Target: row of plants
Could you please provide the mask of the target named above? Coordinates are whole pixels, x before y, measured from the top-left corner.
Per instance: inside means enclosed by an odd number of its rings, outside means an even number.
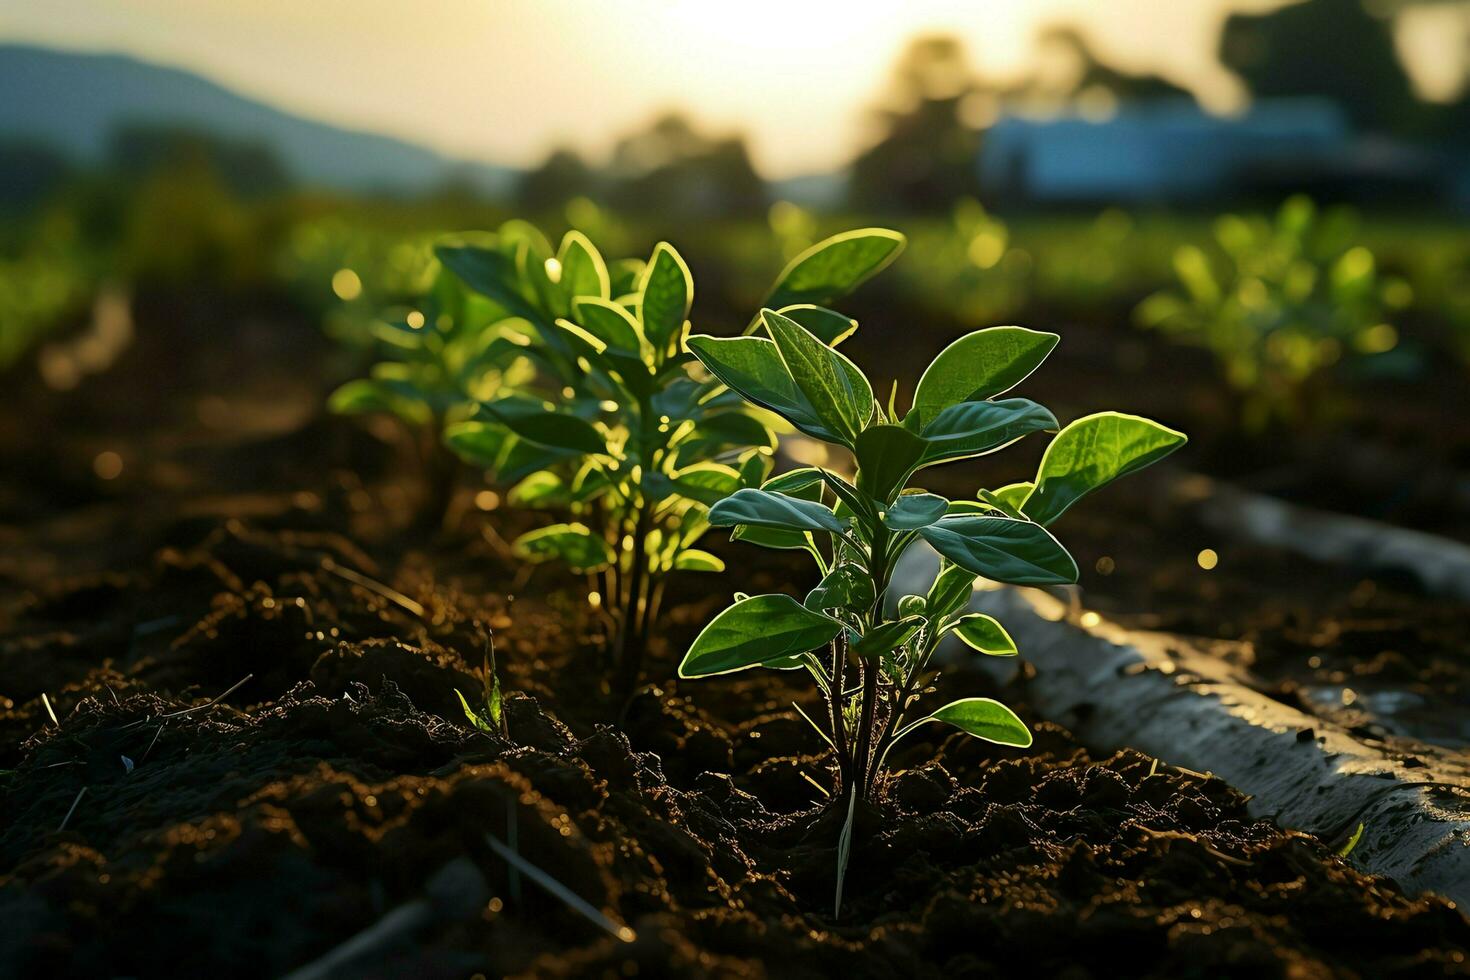
[[[1362,224],[1343,207],[1321,211],[1299,196],[1287,201],[1274,217],[1228,214],[1215,219],[1105,211],[1093,218],[1034,216],[1007,223],[973,201],[962,201],[943,219],[916,219],[907,225],[914,257],[895,279],[894,290],[918,308],[960,323],[1004,322],[1036,308],[1086,316],[1097,309],[1125,311],[1143,296],[1132,315],[1137,325],[1211,351],[1249,429],[1277,419],[1311,420],[1333,399],[1336,372],[1411,375],[1423,365],[1422,345],[1403,330],[1403,316],[1429,312],[1431,321],[1451,325],[1447,342],[1470,353],[1470,244],[1426,222]],[[445,219],[441,201],[381,207],[303,198],[256,203],[237,201],[205,179],[175,176],[153,183],[117,216],[109,243],[79,229],[97,224],[84,197],[46,209],[28,230],[13,232],[0,260],[0,366],[15,362],[50,330],[85,308],[101,283],[100,270],[124,284],[136,277],[275,285],[327,320],[332,334],[351,344],[375,343],[382,307],[422,296],[435,272],[432,231]],[[760,284],[752,272],[767,264],[773,234],[786,258],[809,246],[829,219],[780,201],[764,221],[727,222],[701,231],[696,250],[728,272],[722,293],[753,296]],[[627,221],[581,197],[564,207],[570,223],[621,247],[637,237]]]
[[[967,609],[977,582],[1057,586],[1077,581],[1077,565],[1049,528],[1088,493],[1175,451],[1186,437],[1148,419],[1104,411],[1063,425],[1043,405],[1011,394],[1057,346],[1059,335],[1013,326],[990,327],[964,335],[940,351],[919,380],[910,405],[899,407],[896,382],[886,396],[839,348],[859,324],[830,306],[893,262],[905,243],[897,232],[872,228],[840,233],[801,252],[782,270],[743,332],[725,337],[692,331],[693,276],[674,246],[661,242],[647,259],[605,260],[587,236],[572,230],[555,246],[526,222],[512,221],[495,232],[444,241],[434,250],[442,267],[419,305],[383,319],[379,336],[391,357],[332,397],[338,411],[389,411],[435,437],[505,491],[510,505],[558,512],[558,518],[517,538],[514,549],[527,562],[558,561],[576,571],[601,575],[616,629],[608,634],[616,689],[626,692],[641,677],[668,575],[725,572],[721,559],[696,546],[710,527],[729,528],[736,542],[805,554],[821,577],[806,596],[745,594],[733,573],[734,602],[706,625],[679,661],[678,676],[691,680],[755,668],[806,672],[825,705],[810,721],[831,749],[834,805],[847,809],[838,867],[838,896],[856,806],[880,796],[889,750],[916,727],[936,721],[1000,745],[1028,747],[1032,736],[1013,710],[979,696],[923,708],[938,673],[940,642],[952,635],[983,656],[1016,656],[1017,649],[1000,621]],[[980,457],[1039,432],[1055,433],[1032,481],[976,490],[969,499],[950,500],[922,488],[924,470]],[[778,439],[796,435],[829,444],[851,465],[773,470]],[[941,556],[937,573],[924,593],[894,595],[893,573],[906,552],[922,542]],[[487,686],[485,713],[493,718],[495,689]],[[487,724],[479,709],[465,705],[472,722]]]
[[[97,258],[86,248],[76,225],[66,214],[53,212],[45,216],[0,254],[0,371],[13,365],[62,321],[85,310],[97,287]]]

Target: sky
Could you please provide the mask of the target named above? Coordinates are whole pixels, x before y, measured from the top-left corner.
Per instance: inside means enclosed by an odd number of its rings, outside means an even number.
[[[1079,22],[1103,57],[1127,68],[1152,70],[1194,89],[1209,104],[1225,109],[1240,100],[1233,78],[1212,59],[1218,28],[1231,9],[1260,10],[1281,5],[1278,0],[720,0],[0,0],[0,38],[80,50],[117,52],[198,72],[246,95],[316,119],[413,139],[455,156],[523,166],[537,163],[552,147],[568,144],[597,157],[614,139],[667,108],[686,108],[717,132],[744,131],[759,169],[772,178],[830,169],[846,160],[864,135],[865,110],[881,95],[889,67],[912,35],[939,30],[959,36],[986,75],[1014,76],[1027,70],[1036,31],[1061,19]],[[1445,45],[1447,33],[1431,19],[1417,26],[1418,45]]]

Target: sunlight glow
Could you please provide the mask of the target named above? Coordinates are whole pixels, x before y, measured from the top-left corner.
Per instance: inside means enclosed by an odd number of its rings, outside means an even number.
[[[1227,11],[1280,7],[1282,0],[923,0],[835,4],[822,0],[751,0],[738,6],[701,0],[435,0],[413,5],[381,0],[52,0],[8,6],[0,23],[0,39],[122,53],[200,73],[250,97],[311,117],[423,142],[452,155],[513,165],[537,164],[556,145],[604,156],[617,138],[667,109],[689,110],[716,132],[746,131],[757,166],[774,178],[827,169],[842,163],[863,140],[896,58],[916,34],[947,32],[964,42],[971,65],[997,81],[1014,80],[1036,65],[1038,33],[1061,20],[1078,23],[1101,55],[1128,71],[1152,71],[1188,86],[1214,107],[1239,103],[1238,86],[1214,58],[1217,33]],[[1462,50],[1470,15],[1427,10],[1410,20],[1399,41],[1410,49]],[[1444,93],[1456,80],[1444,73],[1420,82],[1425,89]],[[1088,110],[1104,116],[1111,108],[1100,101]]]

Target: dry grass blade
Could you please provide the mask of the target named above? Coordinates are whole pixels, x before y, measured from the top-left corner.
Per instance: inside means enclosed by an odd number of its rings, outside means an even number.
[[[87,787],[83,786],[79,791],[72,804],[57,829],[58,833],[64,831],[69,823],[77,808],[87,791]]]
[[[549,893],[563,902],[569,907],[619,940],[631,944],[636,938],[636,933],[628,926],[619,924],[544,871],[529,862],[492,834],[485,833],[485,841],[498,855]]]
[[[325,558],[320,565],[324,570],[369,590],[395,603],[414,616],[421,619],[425,617],[427,611],[421,604],[387,585],[349,568],[343,567],[330,558]]]
[[[253,673],[247,675],[218,696],[202,704],[164,714],[159,718],[166,719],[185,716],[218,704],[253,678]]]

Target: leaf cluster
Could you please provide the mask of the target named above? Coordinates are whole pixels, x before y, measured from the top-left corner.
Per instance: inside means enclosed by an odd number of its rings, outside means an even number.
[[[1055,334],[1008,326],[978,330],[953,341],[926,368],[907,412],[877,401],[867,375],[822,337],[787,314],[768,308],[761,313],[762,334],[738,338],[690,337],[688,346],[712,374],[752,403],[774,412],[808,435],[851,451],[857,467],[852,479],[824,468],[799,468],[738,491],[710,508],[710,524],[733,527],[734,538],[765,547],[803,550],[811,556],[823,578],[802,602],[786,595],[740,596],[705,628],[684,657],[679,674],[690,679],[756,667],[808,670],[829,704],[828,723],[819,730],[835,750],[843,791],[866,795],[876,786],[887,751],[903,735],[929,720],[945,722],[983,739],[1010,745],[1030,745],[1030,734],[1010,709],[990,699],[965,698],[911,720],[910,711],[932,679],[929,663],[943,637],[953,634],[986,656],[1013,656],[1017,650],[1000,622],[965,609],[978,579],[1021,585],[1058,585],[1076,582],[1079,569],[1048,528],[1081,498],[1116,479],[1162,458],[1184,444],[1184,435],[1146,419],[1108,411],[1062,426],[1045,406],[1008,394],[1037,368],[1060,340]],[[1056,432],[1032,481],[976,491],[974,499],[950,500],[915,485],[923,469],[990,454],[1037,432]],[[888,597],[893,570],[906,550],[922,540],[943,558],[927,594]]]
[[[709,507],[742,488],[757,488],[768,475],[780,420],[704,374],[687,347],[695,285],[688,265],[672,245],[660,242],[648,258],[607,261],[585,235],[572,230],[555,250],[540,232],[524,222],[509,222],[487,241],[443,243],[436,252],[444,268],[477,299],[491,303],[500,316],[478,349],[477,370],[492,364],[500,373],[489,397],[477,397],[469,414],[448,424],[444,440],[455,453],[508,486],[511,505],[559,511],[570,518],[540,527],[514,541],[515,552],[529,561],[557,560],[580,572],[600,574],[617,631],[617,647],[637,662],[661,600],[663,579],[671,571],[720,571],[723,562],[694,546],[708,527]],[[773,284],[766,299],[834,344],[856,329],[857,323],[825,306],[886,267],[902,247],[903,236],[881,229],[864,229],[829,238],[794,258]]]

